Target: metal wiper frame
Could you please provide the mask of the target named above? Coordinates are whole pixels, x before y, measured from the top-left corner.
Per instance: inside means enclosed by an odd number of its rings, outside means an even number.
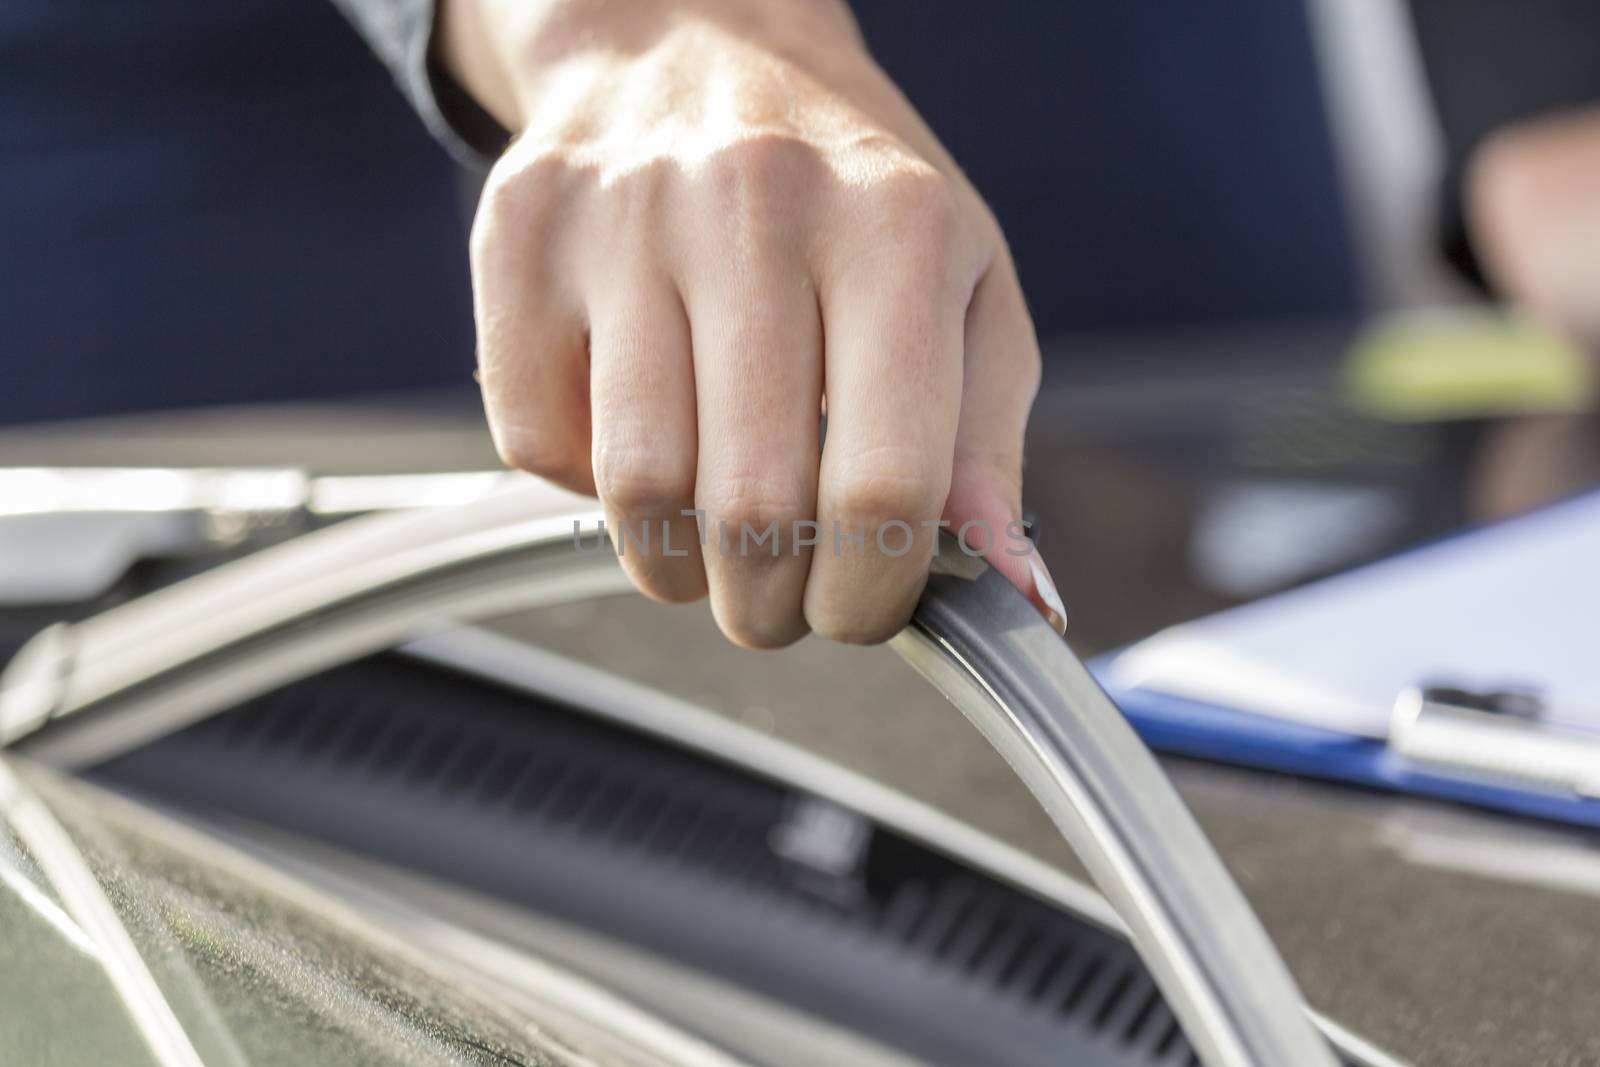
[[[628,584],[599,531],[600,513],[552,512],[552,496],[543,486],[529,486],[438,512],[363,517],[271,549],[70,626],[51,627],[22,650],[0,679],[0,739],[56,765],[83,766],[111,757],[299,677],[454,624],[624,590]],[[1130,936],[1206,1065],[1213,1067],[1330,1067],[1336,1062],[1263,928],[1155,760],[1063,640],[997,572],[947,545],[908,627],[891,642],[896,651],[954,702],[1011,764],[1066,838],[1125,923]]]

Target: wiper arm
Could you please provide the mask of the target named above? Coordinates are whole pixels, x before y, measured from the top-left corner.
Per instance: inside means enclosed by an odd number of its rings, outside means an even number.
[[[299,677],[447,625],[626,589],[626,579],[597,532],[598,512],[529,517],[551,503],[546,489],[515,491],[438,513],[358,519],[258,554],[70,627],[53,627],[25,649],[0,681],[0,743],[26,742],[27,750],[57,763],[81,765],[109,757]],[[957,704],[1021,775],[1113,904],[1204,1062],[1213,1067],[1331,1067],[1335,1062],[1266,933],[1154,759],[1067,646],[1016,591],[981,562],[952,549],[942,553],[909,628],[892,642],[895,649]]]
[[[1153,756],[1068,646],[999,573],[957,552],[942,555],[909,626],[891,642],[894,648],[968,717],[1017,773],[1079,856],[1128,929],[1131,939],[1207,1064],[1322,1066],[1336,1063],[1327,1042],[1310,1026],[1293,980],[1254,913]]]
[[[456,506],[530,479],[506,470],[419,474],[315,476],[295,468],[0,468],[0,605],[75,604],[104,595],[141,559],[198,555],[285,540],[323,523],[361,513]]]

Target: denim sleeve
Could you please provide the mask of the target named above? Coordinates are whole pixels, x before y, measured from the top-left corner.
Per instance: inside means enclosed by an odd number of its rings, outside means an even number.
[[[456,82],[432,63],[429,54],[437,0],[332,0],[365,39],[376,55],[388,66],[396,82],[431,133],[461,162],[482,169],[502,152],[510,134],[487,113]]]

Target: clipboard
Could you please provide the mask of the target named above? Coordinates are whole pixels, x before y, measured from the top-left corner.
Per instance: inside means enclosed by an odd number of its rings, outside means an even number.
[[[1174,628],[1093,661],[1094,673],[1148,744],[1162,751],[1436,798],[1526,816],[1600,828],[1600,491],[1450,537],[1357,570]]]

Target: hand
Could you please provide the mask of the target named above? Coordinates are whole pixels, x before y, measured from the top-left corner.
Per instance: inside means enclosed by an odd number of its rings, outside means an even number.
[[[1600,195],[1600,106],[1525,121],[1495,133],[1477,150],[1469,165],[1466,184],[1468,220],[1485,272],[1506,297],[1596,356],[1600,354]]]
[[[1019,523],[1022,437],[1041,367],[1034,333],[1003,237],[990,212],[914,111],[867,55],[845,6],[835,0],[445,0],[437,36],[438,58],[517,138],[489,176],[470,242],[481,377],[493,437],[506,462],[600,498],[625,568],[643,593],[672,602],[710,596],[717,623],[738,644],[781,647],[811,630],[842,641],[880,642],[905,624],[926,579],[939,521],[967,527],[967,540],[1058,621],[1065,612]]]
[[[1467,216],[1483,270],[1505,298],[1588,353],[1590,375],[1600,374],[1600,196],[1600,108],[1592,107],[1538,118],[1507,127],[1486,140],[1469,163],[1466,186]],[[1525,415],[1487,425],[1473,467],[1469,505],[1475,517],[1492,520],[1520,513],[1594,485],[1600,474],[1600,429],[1592,412]]]

